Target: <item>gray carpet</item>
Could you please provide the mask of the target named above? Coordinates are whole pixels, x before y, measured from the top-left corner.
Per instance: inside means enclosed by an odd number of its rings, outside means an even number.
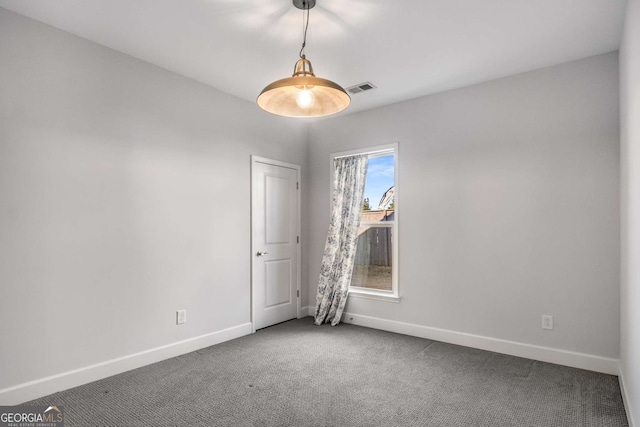
[[[29,402],[35,405],[64,405],[66,426],[368,426],[628,426],[617,377],[345,324],[337,326],[314,326],[310,317],[273,326],[244,337]]]

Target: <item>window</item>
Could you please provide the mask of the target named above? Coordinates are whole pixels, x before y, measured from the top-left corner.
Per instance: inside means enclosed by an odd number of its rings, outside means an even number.
[[[350,288],[350,295],[394,301],[398,302],[397,269],[397,210],[398,204],[397,161],[397,143],[393,145],[333,154],[332,159],[349,155],[368,154],[369,158],[365,189],[363,208],[360,218],[360,227],[358,233],[358,242]]]

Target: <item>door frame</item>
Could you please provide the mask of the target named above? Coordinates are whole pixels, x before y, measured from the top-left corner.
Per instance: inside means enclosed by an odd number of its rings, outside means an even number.
[[[298,192],[297,213],[297,235],[301,237],[301,166],[296,164],[285,162],[254,155],[250,155],[251,161],[250,186],[251,190],[250,213],[251,248],[250,257],[250,280],[251,284],[250,301],[250,310],[251,332],[255,334],[255,301],[254,264],[256,260],[255,254],[257,250],[255,243],[254,216],[255,195],[253,185],[253,181],[255,173],[255,165],[258,163],[287,168],[295,170],[296,174]],[[300,319],[301,313],[301,242],[299,241],[296,245],[297,270],[296,279],[297,295],[296,316]]]

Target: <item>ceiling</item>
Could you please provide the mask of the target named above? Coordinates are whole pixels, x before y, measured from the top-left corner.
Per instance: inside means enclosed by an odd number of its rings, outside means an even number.
[[[330,79],[345,87],[368,81],[376,85],[377,89],[353,95],[351,106],[342,114],[354,112],[615,50],[619,48],[626,0],[317,0],[317,6],[311,10],[306,52],[318,77]],[[290,0],[0,0],[0,6],[191,78],[253,103],[263,87],[275,80],[290,76],[299,53],[302,37],[303,12],[295,8]]]

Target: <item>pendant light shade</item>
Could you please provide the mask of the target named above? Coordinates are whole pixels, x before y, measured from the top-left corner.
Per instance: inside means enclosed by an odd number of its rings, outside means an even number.
[[[345,109],[350,104],[350,97],[342,87],[329,80],[316,77],[310,62],[304,56],[296,62],[292,77],[281,79],[266,86],[257,98],[257,104],[264,110],[274,114],[289,117],[321,117],[337,113]]]
[[[266,111],[278,115],[288,117],[321,117],[337,113],[345,109],[350,103],[350,97],[342,87],[332,81],[315,76],[311,63],[303,53],[306,45],[306,35],[309,19],[309,9],[315,6],[315,0],[293,0],[294,6],[307,11],[307,18],[300,58],[295,65],[292,77],[281,79],[274,82],[265,87],[257,98],[257,104]]]

